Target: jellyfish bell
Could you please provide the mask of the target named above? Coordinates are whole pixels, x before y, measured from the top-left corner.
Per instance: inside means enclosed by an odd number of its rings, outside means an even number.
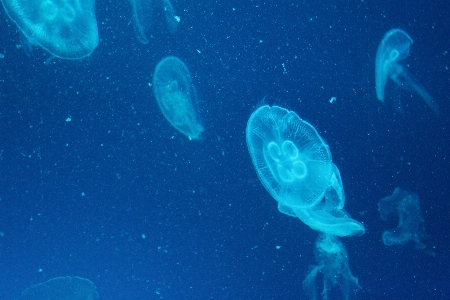
[[[384,36],[378,47],[376,55],[375,68],[376,93],[378,100],[385,102],[385,90],[388,80],[390,79],[402,88],[413,91],[422,98],[429,107],[434,111],[437,116],[440,113],[439,106],[430,94],[407,70],[408,69],[402,66],[401,61],[407,58],[410,52],[410,48],[413,43],[412,38],[404,31],[400,29],[390,29]],[[398,103],[399,111],[402,112],[401,106],[401,102],[397,101]]]
[[[55,57],[63,59],[81,59],[90,55],[98,44],[98,32],[94,9],[94,0],[67,0],[63,1],[53,0],[2,0],[2,3],[8,16],[18,27],[29,44],[41,47]]]
[[[387,81],[392,76],[393,68],[398,62],[406,58],[409,54],[410,46],[413,42],[412,38],[407,33],[400,29],[392,29],[385,34],[377,50],[375,66],[376,88],[377,98],[383,102],[385,97],[384,92]]]
[[[71,6],[66,3],[61,11],[61,16],[64,20],[65,21],[69,23],[73,22],[76,18],[76,12],[73,6]]]
[[[169,56],[160,61],[157,65],[153,77],[153,89],[156,100],[162,113],[172,126],[185,135],[191,140],[196,140],[201,139],[201,134],[204,130],[198,111],[198,101],[195,87],[192,83],[191,75],[186,65],[178,58],[173,56]]]
[[[305,208],[315,206],[324,196],[332,175],[332,169],[331,154],[328,147],[312,125],[300,118],[297,114],[282,107],[264,105],[255,111],[251,116],[248,122],[246,132],[248,150],[258,175],[264,186],[274,199],[283,205],[292,208]]]
[[[75,276],[67,276],[63,277],[57,277],[41,283],[31,286],[24,290],[18,300],[36,300],[40,299],[51,300],[78,300],[82,299],[89,300],[95,300],[99,299],[97,289],[93,282],[87,279]]]

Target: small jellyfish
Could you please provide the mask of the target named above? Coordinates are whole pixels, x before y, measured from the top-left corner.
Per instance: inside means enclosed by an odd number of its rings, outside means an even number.
[[[376,55],[375,72],[377,97],[380,101],[384,101],[385,97],[385,87],[389,78],[402,88],[416,92],[436,114],[439,114],[439,109],[438,105],[433,99],[426,89],[416,81],[410,73],[399,62],[403,60],[409,56],[410,47],[413,42],[412,38],[404,31],[400,29],[392,29],[385,34],[378,48]],[[403,113],[401,101],[397,101],[396,105],[396,109]]]
[[[187,66],[177,57],[170,56],[165,58],[157,64],[153,77],[153,87],[155,96],[159,106],[163,114],[170,123],[179,131],[185,135],[190,139],[199,139],[201,134],[204,130],[199,118],[197,106],[197,97],[195,89],[191,81],[191,77]]]

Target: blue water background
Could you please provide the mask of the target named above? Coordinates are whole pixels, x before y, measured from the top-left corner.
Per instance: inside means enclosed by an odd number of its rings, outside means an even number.
[[[125,1],[96,1],[96,11],[100,40],[99,46],[90,57],[81,61],[54,60],[45,65],[48,55],[36,48],[29,58],[22,49],[16,25],[0,10],[0,52],[5,55],[0,66],[0,299],[15,299],[28,286],[59,276],[81,276],[94,282],[102,299],[305,299],[302,282],[315,261],[313,251],[317,234],[299,220],[279,213],[275,202],[260,183],[249,157],[245,140],[245,126],[250,114],[261,104],[276,104],[294,111],[314,126],[329,145],[335,162],[341,173],[347,198],[345,209],[367,228],[366,235],[341,239],[349,252],[350,267],[362,286],[357,299],[450,299],[449,174],[450,134],[449,130],[450,4],[447,0],[427,2],[405,1],[218,1],[172,0],[181,22],[175,36],[168,32],[162,12],[156,10],[149,45],[140,44],[134,34],[129,3]],[[191,141],[171,127],[159,110],[149,85],[156,64],[167,55],[179,56],[189,68],[198,91],[200,114],[206,130],[201,141]],[[397,114],[391,106],[376,100],[374,74],[375,52],[384,34],[395,26],[404,29],[414,40],[410,56],[404,63],[441,106],[442,114],[437,118],[420,98],[389,83],[386,92],[387,98],[401,97],[405,107],[405,115]],[[382,221],[377,210],[378,199],[390,195],[397,185],[419,194],[426,229],[425,250],[416,249],[413,243],[395,247],[385,247],[381,241],[382,230],[396,226],[397,219]],[[332,290],[332,298],[339,298],[338,290]]]

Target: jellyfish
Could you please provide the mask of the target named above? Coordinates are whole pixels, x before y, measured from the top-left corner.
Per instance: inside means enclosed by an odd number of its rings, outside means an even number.
[[[90,55],[98,44],[98,32],[94,8],[94,0],[2,0],[3,5],[10,19],[15,22],[30,44],[35,46],[39,46],[49,52],[52,56],[63,59],[81,59]]]
[[[164,116],[172,125],[172,126],[185,135],[190,139],[199,139],[201,134],[204,130],[199,118],[197,106],[197,97],[195,89],[191,81],[191,77],[187,67],[178,57],[169,56],[160,61],[156,67],[153,77],[153,87],[155,96],[159,106]]]
[[[251,116],[247,125],[246,134],[248,149],[259,178],[272,197],[283,205],[293,208],[305,208],[315,206],[324,196],[332,175],[332,167],[331,154],[328,146],[317,133],[313,126],[302,120],[293,112],[278,106],[271,107],[266,105],[257,109]]]
[[[397,187],[391,196],[386,197],[380,200],[378,204],[380,215],[383,220],[387,220],[388,216],[394,214],[398,214],[399,219],[399,223],[396,228],[387,230],[383,232],[382,237],[383,242],[386,246],[399,245],[412,241],[420,248],[424,246],[420,240],[424,235],[424,221],[420,207],[420,201],[418,196],[416,193]]]
[[[320,271],[323,275],[323,287],[321,293],[323,299],[328,299],[328,293],[334,286],[339,285],[342,295],[342,299],[350,299],[361,288],[356,277],[354,277],[349,267],[348,254],[342,242],[336,236],[321,233],[317,239],[315,253],[316,260],[318,264],[312,268],[303,283],[303,287],[309,299],[317,299],[317,290],[316,286],[318,279],[318,274]]]
[[[68,277],[59,277],[51,279],[45,282],[34,285],[24,290],[18,300],[35,300],[39,299],[54,300],[59,300],[63,299],[70,300],[79,300],[81,299],[98,300],[98,294],[95,285],[90,280],[75,276],[71,277],[67,276]]]
[[[345,202],[345,197],[341,178],[338,168],[332,163],[331,154],[328,146],[310,123],[303,120],[296,114],[281,107],[265,105],[257,109],[249,119],[246,131],[247,146],[254,166],[258,176],[263,185],[269,193],[278,203],[279,211],[290,216],[297,217],[311,228],[319,231],[340,236],[361,235],[365,231],[363,225],[349,216],[343,209]]]
[[[152,23],[153,13],[153,9],[152,0],[131,0],[130,2],[132,7],[133,15],[132,21],[135,29],[136,35],[138,39],[142,44],[146,44],[149,42],[146,33],[149,29]]]
[[[404,31],[400,29],[392,29],[385,34],[378,48],[376,55],[375,71],[376,83],[376,89],[377,97],[380,101],[384,101],[385,97],[385,87],[389,77],[396,83],[396,84],[405,89],[416,92],[436,114],[439,114],[439,107],[428,92],[399,62],[409,56],[410,47],[413,42],[412,38]],[[398,102],[397,107],[402,112],[401,102]]]
[[[149,41],[147,37],[147,33],[152,25],[153,17],[153,7],[155,3],[151,0],[130,0],[131,5],[133,14],[132,20],[138,40],[143,44],[147,44]],[[178,25],[180,18],[176,15],[175,10],[171,4],[170,0],[161,0],[155,2],[161,2],[164,11],[164,15],[166,19],[167,25],[169,32],[173,34],[177,31]]]

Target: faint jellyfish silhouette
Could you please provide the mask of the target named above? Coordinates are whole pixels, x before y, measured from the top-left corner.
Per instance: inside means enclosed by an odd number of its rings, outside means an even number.
[[[180,17],[176,15],[175,9],[173,7],[170,0],[130,0],[133,15],[132,20],[136,34],[137,38],[142,44],[146,44],[149,42],[147,34],[150,29],[153,22],[153,13],[154,5],[160,3],[163,8],[164,14],[169,32],[173,34],[177,31],[179,20],[180,22]]]
[[[339,285],[342,295],[342,299],[349,299],[361,288],[356,277],[354,277],[349,267],[348,254],[342,242],[335,236],[321,233],[318,237],[316,243],[315,254],[316,260],[318,264],[312,268],[303,283],[303,287],[309,299],[318,299],[317,294],[318,274],[323,273],[323,287],[321,293],[322,299],[328,299],[328,293],[334,286]]]
[[[382,237],[383,243],[387,246],[406,244],[409,241],[413,241],[419,249],[424,247],[420,240],[424,235],[424,221],[420,207],[420,201],[418,195],[410,191],[407,191],[399,187],[396,187],[392,195],[379,200],[378,207],[381,218],[386,221],[389,215],[398,214],[399,222],[398,227],[384,231]]]
[[[168,29],[172,34],[176,33],[176,32],[178,28],[178,24],[180,20],[179,16],[177,16],[175,10],[172,5],[170,1],[171,0],[162,0],[163,4],[164,13],[166,20]]]
[[[131,5],[133,14],[132,20],[136,35],[139,41],[143,44],[147,44],[149,41],[146,34],[150,28],[152,23],[153,17],[153,5],[152,0],[130,0]]]
[[[68,277],[59,277],[51,279],[45,282],[34,285],[24,290],[18,300],[63,300],[61,299],[70,300],[98,300],[98,294],[95,285],[87,279],[75,276],[71,277],[67,276]]]

